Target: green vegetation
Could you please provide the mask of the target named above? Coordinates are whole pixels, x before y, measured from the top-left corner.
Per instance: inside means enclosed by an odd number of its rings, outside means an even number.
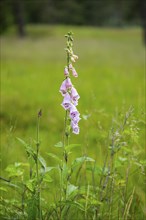
[[[13,29],[1,37],[1,129],[1,174],[3,178],[11,178],[13,183],[20,186],[27,186],[30,191],[27,195],[29,199],[24,207],[35,203],[33,191],[38,182],[29,182],[29,166],[27,162],[28,151],[31,156],[31,163],[36,163],[32,155],[35,155],[37,115],[38,111],[42,108],[42,115],[40,123],[40,153],[45,159],[50,173],[48,177],[44,177],[42,197],[47,200],[42,200],[44,219],[65,219],[71,219],[71,216],[77,214],[78,219],[123,219],[121,220],[136,219],[143,220],[145,213],[144,205],[145,201],[144,190],[145,160],[144,155],[145,139],[144,132],[145,120],[144,104],[145,100],[144,93],[145,86],[144,77],[144,51],[140,29],[111,29],[56,26],[27,26],[28,37],[21,39],[16,38]],[[69,30],[73,30],[75,41],[74,52],[80,57],[75,66],[80,78],[72,80],[81,96],[78,108],[81,114],[82,119],[79,123],[81,132],[78,136],[71,135],[70,142],[79,144],[69,157],[69,163],[67,168],[63,167],[64,171],[64,182],[67,178],[71,174],[68,195],[62,193],[62,199],[58,204],[60,187],[59,176],[56,171],[52,171],[51,167],[62,164],[47,154],[53,153],[62,159],[62,148],[54,148],[55,143],[62,141],[65,113],[60,105],[62,98],[59,89],[62,81],[66,57],[64,52],[65,42],[64,34]],[[2,200],[2,204],[8,205],[13,207],[18,205],[17,200],[19,196],[16,189],[6,189],[4,180],[1,189],[3,198],[12,199],[11,194],[15,200]],[[35,210],[32,205],[30,209],[23,213],[24,220],[28,214],[31,220]],[[13,213],[13,217],[20,219],[21,209]],[[39,157],[39,166],[45,168],[44,160]],[[107,152],[108,152],[107,162],[105,163]]]

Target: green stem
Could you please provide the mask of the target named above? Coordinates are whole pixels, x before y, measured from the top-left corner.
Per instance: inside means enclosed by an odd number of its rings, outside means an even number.
[[[39,175],[39,159],[38,161],[39,153],[40,142],[39,133],[39,128],[40,120],[40,116],[38,115],[37,123],[37,127],[36,142],[37,142],[36,145],[36,169],[37,185],[37,189],[38,205],[38,212],[39,220],[43,219],[42,218],[41,211],[40,196],[41,196],[40,194],[40,190]]]
[[[39,178],[38,171],[39,170],[38,165],[38,161],[39,147],[40,146],[39,139],[39,121],[40,121],[38,116],[37,125],[37,130],[36,143],[37,141],[36,146],[36,170],[37,182],[39,182]]]

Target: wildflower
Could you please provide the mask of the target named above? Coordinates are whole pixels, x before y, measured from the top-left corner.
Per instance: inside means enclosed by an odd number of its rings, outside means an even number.
[[[72,88],[72,84],[70,78],[68,76],[65,81],[66,90],[67,89],[71,89]]]
[[[62,84],[59,91],[60,91],[63,96],[65,95],[67,91],[66,86],[66,84],[65,79],[62,83]]]
[[[73,86],[71,89],[71,97],[73,101],[77,101],[80,97],[77,91]]]
[[[79,122],[81,118],[80,119],[79,115],[78,115],[72,119],[72,123],[77,124],[79,123],[77,122]]]
[[[64,96],[67,92],[67,90],[72,88],[72,84],[71,81],[69,77],[67,77],[62,83],[62,84],[59,91],[61,92],[62,96]]]
[[[71,126],[74,134],[79,134],[79,127],[76,123],[75,125],[72,121]]]
[[[65,110],[68,110],[71,106],[71,98],[69,94],[70,93],[66,93],[64,97],[64,99],[61,105],[62,105]]]
[[[78,58],[78,56],[73,53],[72,44],[72,40],[70,31],[67,36],[66,34],[67,40],[67,48],[65,49],[67,53],[67,66],[65,66],[64,71],[64,76],[66,77],[62,84],[60,88],[60,91],[63,97],[62,107],[66,110],[66,116],[65,121],[71,124],[72,132],[75,134],[79,134],[79,129],[78,122],[79,122],[81,118],[79,117],[80,115],[76,107],[78,104],[78,100],[80,97],[77,91],[73,86],[71,80],[69,76],[70,71],[71,71],[73,76],[78,78],[78,74],[72,64],[72,62],[76,62],[76,61]],[[66,122],[65,125],[67,125]],[[66,128],[65,129],[66,131]]]
[[[74,77],[78,77],[78,73],[76,72],[75,68],[72,68],[72,74]]]
[[[69,76],[69,73],[67,65],[64,69],[64,74],[65,76]]]
[[[73,121],[74,118],[79,116],[80,114],[77,109],[73,104],[71,104],[70,111],[70,117]]]

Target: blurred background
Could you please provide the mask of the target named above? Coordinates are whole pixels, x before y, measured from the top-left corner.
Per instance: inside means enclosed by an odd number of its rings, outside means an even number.
[[[135,26],[139,25],[143,26],[144,32],[146,31],[146,5],[145,0],[83,0],[1,0],[1,12],[0,16],[1,24],[0,32],[2,33],[8,29],[11,26],[15,24],[17,26],[19,35],[23,36],[27,34],[25,27],[26,24],[59,24],[76,25],[80,26],[84,25],[93,26],[103,27],[105,26],[116,27]]]
[[[0,14],[1,52],[1,141],[2,170],[10,163],[16,161],[25,161],[26,157],[25,150],[21,147],[15,137],[19,137],[31,143],[36,136],[36,126],[37,112],[42,109],[42,117],[40,127],[40,136],[42,141],[41,152],[50,152],[54,150],[52,146],[62,140],[65,113],[61,105],[62,97],[59,93],[60,86],[64,77],[64,67],[66,64],[66,54],[64,50],[66,44],[64,36],[70,29],[74,34],[74,53],[78,55],[79,59],[75,65],[76,70],[80,76],[76,79],[72,80],[81,97],[78,108],[81,114],[82,119],[80,123],[80,136],[71,135],[71,143],[80,143],[81,147],[76,150],[75,154],[80,155],[86,153],[90,156],[95,156],[97,151],[100,161],[107,146],[108,133],[112,125],[113,118],[118,116],[126,111],[132,104],[137,118],[140,118],[138,124],[140,131],[139,145],[142,146],[142,155],[144,148],[144,106],[145,98],[144,94],[145,88],[144,74],[145,58],[145,51],[144,44],[146,41],[146,8],[145,0],[45,0],[1,0],[0,3],[1,10]]]

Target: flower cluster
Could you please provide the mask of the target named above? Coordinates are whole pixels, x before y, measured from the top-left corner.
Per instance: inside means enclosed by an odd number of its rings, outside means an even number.
[[[71,64],[70,63],[69,68],[65,67],[64,72],[64,74],[66,77],[62,84],[60,88],[60,91],[62,95],[64,98],[62,104],[61,104],[64,109],[69,112],[69,116],[71,123],[72,130],[74,134],[79,134],[79,128],[78,123],[80,119],[80,114],[77,109],[76,107],[78,104],[78,100],[80,97],[77,91],[72,84],[71,80],[69,76],[69,70],[71,70],[74,77],[77,77],[78,75],[74,68],[73,68]]]
[[[70,130],[71,127],[74,134],[79,134],[79,128],[78,123],[80,119],[80,114],[77,109],[76,107],[78,104],[78,100],[80,97],[77,91],[72,84],[70,77],[70,71],[74,77],[78,77],[78,75],[75,69],[72,64],[74,61],[75,63],[78,58],[78,56],[73,53],[73,48],[72,50],[73,45],[73,41],[72,32],[68,32],[65,36],[67,39],[67,46],[65,49],[67,53],[67,66],[65,66],[64,70],[64,74],[65,78],[61,85],[60,90],[61,93],[64,98],[63,99],[62,106],[66,111],[65,126],[66,134],[68,134]],[[66,122],[70,122],[69,127],[69,129],[66,128],[68,127],[66,123]]]

